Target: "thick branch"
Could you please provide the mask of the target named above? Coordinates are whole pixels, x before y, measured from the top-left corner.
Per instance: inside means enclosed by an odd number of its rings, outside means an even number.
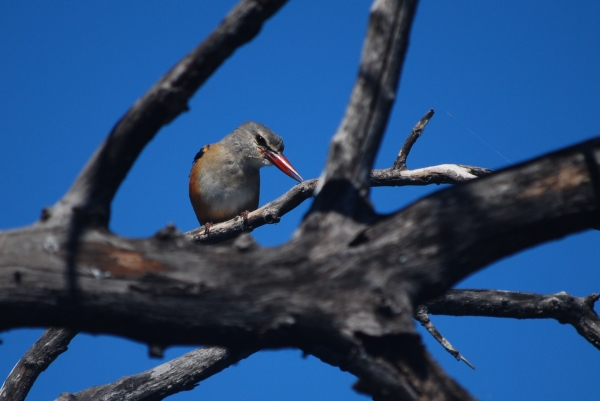
[[[470,181],[442,191],[423,199],[387,220],[364,230],[362,238],[375,238],[370,243],[392,248],[399,247],[400,260],[406,273],[420,283],[415,295],[418,303],[432,296],[438,296],[463,278],[493,261],[548,240],[560,238],[568,233],[599,226],[598,203],[600,191],[600,176],[598,167],[600,150],[600,139],[595,139],[576,146],[517,165],[480,179]]]
[[[124,377],[115,382],[100,386],[95,386],[74,394],[64,393],[55,401],[92,401],[96,400],[111,401],[158,401],[177,393],[194,389],[199,382],[212,376],[252,354],[254,350],[231,351],[220,347],[206,347],[192,351],[147,371],[134,375]]]
[[[251,40],[257,35],[265,21],[271,17],[287,0],[243,0],[233,9],[216,29],[202,43],[175,66],[143,96],[134,105],[118,122],[108,137],[97,150],[80,173],[68,192],[51,210],[46,210],[41,219],[62,223],[72,215],[74,210],[83,217],[86,224],[95,223],[106,227],[110,214],[110,205],[118,188],[141,151],[160,129],[188,109],[187,102],[195,92],[220,65],[239,47]]]
[[[576,329],[578,333],[598,349],[600,349],[600,319],[594,310],[594,304],[600,298],[600,294],[594,294],[584,297],[575,297],[564,292],[548,295],[518,292],[491,290],[451,290],[443,296],[427,303],[428,313],[435,314],[457,316],[481,316],[526,319],[554,319],[563,324],[570,324]]]
[[[358,76],[346,112],[339,128],[331,142],[328,159],[320,184],[325,187],[330,181],[347,180],[361,196],[366,197],[368,193],[370,172],[386,126],[391,108],[395,99],[399,78],[408,44],[408,40],[417,2],[412,0],[395,1],[389,0],[376,0],[371,9],[369,25],[362,53]]]
[[[362,351],[373,357],[347,365],[368,386],[389,388],[388,379],[370,373],[380,362],[400,387],[403,379],[416,394],[428,383],[448,400],[454,392],[441,378],[434,385],[418,372],[434,369],[426,358],[413,356],[402,344],[415,333],[412,317],[413,307],[441,294],[467,275],[498,259],[528,247],[597,225],[600,182],[596,154],[600,153],[600,138],[436,193],[391,216],[378,216],[372,224],[356,223],[362,230],[347,243],[324,235],[303,235],[278,248],[242,247],[197,247],[175,233],[144,240],[126,240],[101,231],[88,231],[82,236],[76,262],[78,297],[74,298],[64,274],[67,228],[38,225],[0,234],[0,330],[17,327],[58,325],[93,332],[108,333],[158,345],[203,343],[230,346],[241,343],[271,348],[290,346],[305,349],[327,361],[334,354],[341,365]],[[377,351],[392,346],[393,354]]]
[[[40,373],[44,371],[58,356],[67,350],[67,346],[78,332],[69,329],[55,328],[48,328],[34,344],[23,356],[11,371],[0,391],[0,400],[13,401],[23,401],[26,397]]]

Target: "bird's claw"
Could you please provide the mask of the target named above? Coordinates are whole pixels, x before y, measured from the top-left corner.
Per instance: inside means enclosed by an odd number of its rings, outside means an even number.
[[[243,226],[246,227],[248,226],[248,220],[249,212],[250,211],[246,210],[242,212],[241,211],[240,215],[242,218],[243,222]]]
[[[204,226],[204,234],[208,236],[210,231],[210,228],[214,225],[210,222],[207,222]]]

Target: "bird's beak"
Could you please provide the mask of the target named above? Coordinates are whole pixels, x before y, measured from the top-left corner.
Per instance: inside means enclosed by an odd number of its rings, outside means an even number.
[[[266,158],[274,164],[278,168],[287,175],[299,182],[303,182],[303,179],[287,159],[282,153],[277,153],[266,149],[260,148]]]

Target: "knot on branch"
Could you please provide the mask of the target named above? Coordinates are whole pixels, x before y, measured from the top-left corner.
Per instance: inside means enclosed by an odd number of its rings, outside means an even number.
[[[276,210],[271,209],[267,209],[264,213],[264,219],[267,224],[274,224],[279,222],[280,221],[280,217],[278,215]]]

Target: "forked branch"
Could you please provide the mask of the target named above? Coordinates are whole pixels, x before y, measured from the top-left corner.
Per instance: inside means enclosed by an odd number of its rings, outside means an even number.
[[[525,319],[554,319],[563,324],[571,324],[583,338],[600,350],[600,319],[594,309],[594,305],[600,298],[600,294],[595,293],[584,297],[576,297],[564,292],[547,295],[520,292],[493,290],[450,290],[441,298],[426,303],[429,314],[435,314],[457,316],[480,316]]]
[[[410,170],[406,169],[406,159],[410,150],[422,133],[427,123],[433,114],[432,108],[415,126],[407,138],[394,164],[388,169],[372,170],[370,177],[370,186],[375,187],[404,186],[422,186],[434,184],[456,184],[491,174],[493,171],[485,168],[455,164],[445,164]],[[266,204],[258,209],[249,213],[245,221],[238,217],[231,220],[211,226],[209,231],[202,227],[186,232],[187,237],[193,242],[206,243],[217,243],[234,238],[242,233],[251,231],[266,224],[278,223],[283,216],[306,200],[312,197],[318,182],[315,178],[296,185],[279,198]],[[398,161],[401,154],[404,168],[398,168]]]

